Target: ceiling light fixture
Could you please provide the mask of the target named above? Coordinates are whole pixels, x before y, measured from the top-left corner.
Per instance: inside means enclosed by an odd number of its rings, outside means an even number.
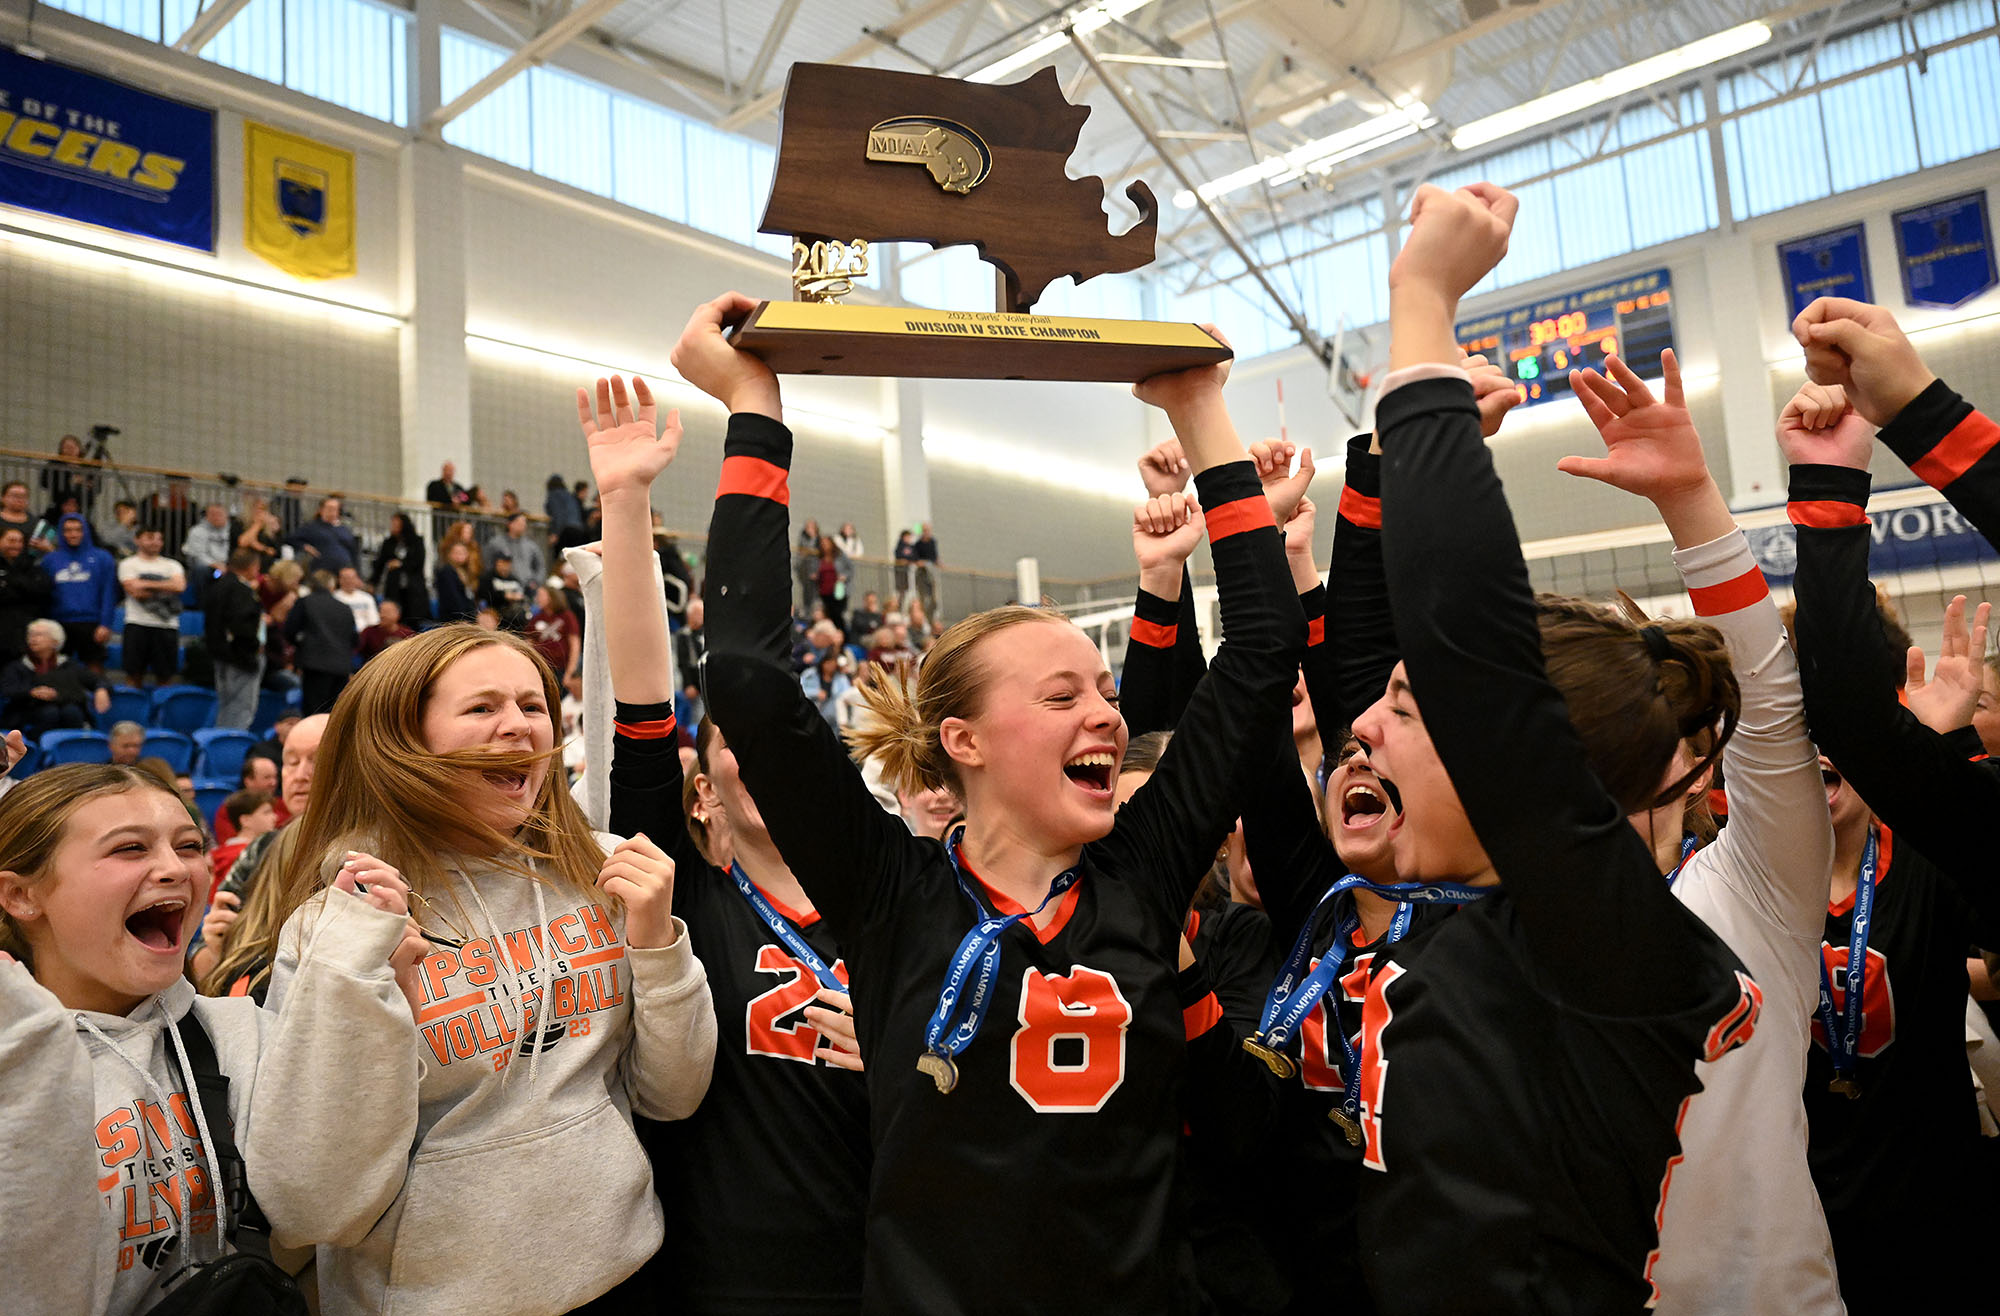
[[[1211,201],[1262,181],[1287,182],[1307,172],[1324,173],[1338,164],[1414,134],[1437,123],[1426,104],[1412,99],[1381,115],[1205,183],[1198,189],[1200,200]],[[1179,209],[1192,209],[1196,203],[1195,191],[1181,190],[1173,198]]]
[[[1467,124],[1454,132],[1450,140],[1455,149],[1465,150],[1484,145],[1698,69],[1765,44],[1773,38],[1772,28],[1754,20],[1559,90]]]
[[[1056,52],[1070,47],[1069,30],[1087,36],[1141,8],[1151,0],[1099,0],[1073,11],[1042,36],[1017,51],[964,76],[968,82],[993,83],[1020,69],[1039,62]]]

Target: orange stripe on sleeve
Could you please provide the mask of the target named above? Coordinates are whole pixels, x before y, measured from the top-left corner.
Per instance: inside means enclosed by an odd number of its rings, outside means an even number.
[[[736,455],[723,459],[716,497],[732,494],[743,494],[759,497],[785,505],[789,505],[788,472],[782,467],[755,457]]]
[[[1308,622],[1307,633],[1307,642],[1309,647],[1323,645],[1325,638],[1325,620],[1323,616],[1311,618]]]
[[[1184,1008],[1184,1023],[1187,1040],[1193,1040],[1205,1034],[1222,1020],[1224,1014],[1212,990],[1198,1002]]]
[[[1715,616],[1736,612],[1769,597],[1768,586],[1761,570],[1754,565],[1739,576],[1713,585],[1689,589],[1696,614],[1700,616]]]
[[[1380,529],[1382,525],[1381,499],[1363,494],[1350,487],[1343,487],[1338,506],[1338,514],[1355,525],[1370,529]]]
[[[1273,527],[1275,523],[1267,500],[1260,494],[1225,503],[1206,512],[1205,519],[1211,545],[1233,535],[1263,527]]]
[[[1788,504],[1787,510],[1789,518],[1794,525],[1812,528],[1840,528],[1861,525],[1867,522],[1865,510],[1860,506],[1840,500],[1815,500],[1811,501],[1794,501]]]
[[[1913,472],[1934,488],[1942,489],[1957,480],[2000,442],[2000,425],[1979,412],[1975,411],[1956,426],[1934,447],[1920,459],[1910,464]]]
[[[1165,649],[1174,647],[1177,640],[1177,625],[1167,625],[1144,619],[1135,618],[1128,633],[1131,640],[1151,647]]]
[[[677,724],[672,715],[662,720],[629,723],[615,720],[614,725],[616,733],[635,740],[655,740],[671,738],[676,734]]]

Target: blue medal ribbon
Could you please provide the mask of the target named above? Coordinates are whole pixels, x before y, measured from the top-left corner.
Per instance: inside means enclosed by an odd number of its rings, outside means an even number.
[[[1692,854],[1699,845],[1699,839],[1691,834],[1684,837],[1679,860],[1673,869],[1665,876],[1670,888],[1678,878]]]
[[[1835,1081],[1850,1097],[1858,1053],[1866,983],[1867,948],[1872,922],[1872,912],[1878,852],[1876,831],[1870,830],[1857,878],[1850,933],[1846,991],[1837,1026],[1832,1000],[1832,984],[1824,955],[1820,961],[1820,990],[1817,1014],[1836,1077]]]
[[[1361,889],[1399,902],[1383,944],[1398,943],[1410,929],[1416,904],[1461,904],[1483,898],[1490,889],[1450,883],[1419,884],[1413,883],[1377,884],[1349,873],[1332,884],[1304,924],[1265,1002],[1253,1052],[1284,1054],[1296,1030],[1338,980],[1347,961],[1354,929],[1360,925],[1358,913],[1350,911],[1337,925],[1332,946],[1308,974],[1306,967],[1319,910],[1342,892]],[[1360,1059],[1351,1039],[1336,1017],[1329,1021],[1342,1047],[1343,1109],[1351,1118],[1358,1108],[1357,1081]]]
[[[983,1023],[1000,960],[1002,935],[1011,927],[1039,913],[1071,889],[1081,877],[1081,866],[1061,872],[1052,882],[1047,896],[1034,910],[1008,915],[983,916],[965,936],[950,960],[939,1000],[926,1028],[924,1055],[918,1067],[936,1080],[941,1092],[949,1092],[956,1081],[954,1057],[971,1045]],[[960,827],[945,842],[959,888],[977,910],[985,910],[968,882],[958,854],[964,828]]]
[[[732,862],[728,871],[739,892],[755,913],[793,958],[810,969],[823,987],[846,995],[849,989],[806,941],[791,921],[778,911],[748,877],[738,863]]]

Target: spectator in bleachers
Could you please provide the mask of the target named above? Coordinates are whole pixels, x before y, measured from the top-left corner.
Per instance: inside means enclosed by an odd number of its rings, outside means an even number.
[[[213,882],[209,894],[210,900],[236,860],[255,838],[275,830],[278,825],[277,800],[268,790],[239,789],[225,798],[216,814],[217,829],[226,817],[232,833],[228,840],[219,840],[210,857]]]
[[[486,557],[495,561],[503,554],[512,560],[514,577],[525,582],[539,582],[547,576],[545,553],[529,532],[527,514],[518,511],[509,516],[503,532],[496,532],[485,544]]]
[[[378,623],[361,631],[358,643],[358,653],[364,663],[391,645],[414,635],[416,631],[402,623],[402,611],[394,598],[385,598],[380,602]]]
[[[494,508],[489,498],[478,484],[473,484],[467,491],[466,510],[476,515],[489,516],[494,515]]]
[[[931,613],[937,609],[937,573],[939,565],[938,547],[931,524],[926,522],[920,525],[920,532],[913,545],[915,568],[912,572],[912,581],[917,596]]]
[[[899,609],[906,606],[911,593],[911,582],[912,566],[917,561],[914,535],[908,530],[901,530],[893,549],[895,594],[894,607]]]
[[[309,482],[302,477],[289,477],[284,482],[283,491],[273,499],[273,510],[278,518],[281,537],[288,538],[297,532],[305,520],[302,496]]]
[[[228,556],[226,571],[209,584],[204,603],[204,638],[213,664],[218,701],[215,725],[222,728],[247,730],[254,719],[265,663],[265,615],[256,588],[258,556],[254,550],[239,547]]]
[[[65,651],[96,670],[102,667],[121,595],[120,566],[109,553],[93,544],[87,522],[80,516],[65,518],[60,528],[61,543],[42,560],[54,586],[50,612],[66,633]]]
[[[794,551],[793,566],[799,597],[797,612],[808,613],[818,594],[818,567],[820,530],[816,519],[808,517],[799,531]]]
[[[412,622],[426,620],[430,614],[425,572],[426,551],[424,541],[407,514],[399,511],[392,514],[389,531],[377,550],[372,586],[383,602],[395,601],[402,619]]]
[[[842,524],[833,539],[840,552],[850,558],[862,557],[866,551],[854,523],[850,521]]]
[[[59,513],[67,497],[75,496],[81,513],[89,517],[96,496],[98,477],[96,470],[84,462],[84,444],[74,433],[61,436],[55,458],[43,467],[38,480],[47,497],[47,507],[54,513]],[[51,515],[50,520],[58,519],[58,515]]]
[[[123,642],[123,665],[129,681],[136,685],[171,682],[179,671],[179,619],[188,582],[180,562],[162,555],[163,533],[157,526],[145,526],[137,536],[138,552],[116,565],[116,575],[126,597]],[[65,521],[63,528],[66,540],[75,521]]]
[[[481,580],[478,595],[480,607],[492,609],[505,629],[520,631],[525,628],[528,598],[525,585],[515,572],[512,558],[504,552],[494,556],[486,574]]]
[[[292,608],[285,623],[285,636],[296,649],[295,665],[302,679],[302,710],[307,716],[330,711],[352,672],[358,636],[352,610],[334,595],[335,577],[322,568],[311,573],[310,591],[302,594]]]
[[[248,786],[259,785],[253,775],[255,769],[252,760],[264,758],[274,765],[281,764],[288,735],[302,717],[295,706],[288,706],[274,723],[269,735],[252,746],[246,755],[241,784]],[[281,818],[285,812],[281,806]]]
[[[379,623],[380,617],[375,596],[364,584],[357,569],[350,567],[342,567],[338,573],[334,596],[353,611],[357,633]]]
[[[818,545],[818,560],[816,566],[816,585],[819,601],[830,621],[837,627],[845,627],[845,593],[847,578],[852,569],[851,564],[830,536],[822,536]]]
[[[113,520],[105,529],[99,542],[101,546],[120,559],[136,551],[136,532],[138,524],[138,512],[136,504],[126,499],[119,499],[113,505]]]
[[[582,629],[576,617],[570,612],[564,591],[545,584],[537,587],[534,593],[534,610],[528,620],[526,634],[557,674],[559,687],[566,690],[575,685],[580,692],[580,662]]]
[[[202,520],[190,528],[182,545],[181,559],[190,577],[198,582],[210,579],[224,570],[233,546],[229,514],[226,507],[220,502],[211,502],[204,508]]]
[[[552,473],[547,482],[545,492],[544,511],[549,520],[551,537],[559,539],[566,529],[581,529],[584,523],[584,515],[581,501],[559,473]]]
[[[525,515],[518,496],[514,489],[503,490],[498,512],[501,516],[510,518],[519,513]]]
[[[181,545],[194,524],[200,519],[201,513],[190,492],[190,476],[176,473],[168,476],[164,490],[154,493],[141,512],[141,523],[159,529],[166,545]]]
[[[463,544],[467,550],[467,569],[469,573],[470,588],[476,588],[477,582],[483,577],[485,562],[473,525],[467,521],[458,521],[449,525],[439,539],[439,555],[442,560],[454,544]]]
[[[304,568],[296,561],[282,560],[273,564],[256,585],[258,598],[266,620],[265,670],[267,675],[288,670],[291,666],[291,650],[284,633],[284,624],[297,600],[304,577]]]
[[[426,487],[425,496],[426,501],[437,507],[451,509],[461,508],[469,502],[469,491],[456,481],[456,468],[454,463],[447,461],[442,464],[439,478],[431,480]]]
[[[821,657],[815,667],[808,669],[802,676],[801,684],[804,694],[812,701],[829,725],[838,726],[837,717],[840,699],[853,687],[851,679],[842,668],[844,655],[829,652]]]
[[[868,591],[863,596],[860,604],[850,610],[847,631],[849,637],[865,646],[869,639],[882,625],[883,615],[878,594],[874,591]]]
[[[113,725],[107,733],[109,762],[114,765],[129,766],[137,764],[142,755],[146,729],[139,721],[121,720]]]
[[[299,527],[287,541],[297,551],[303,554],[310,570],[336,573],[344,567],[357,566],[361,557],[360,548],[352,530],[343,523],[341,502],[338,497],[330,495],[321,499],[315,518]]]
[[[271,509],[268,499],[259,496],[253,498],[245,513],[243,530],[235,538],[234,547],[253,550],[257,555],[259,573],[267,572],[281,555],[282,534],[277,516]]]
[[[246,756],[239,775],[238,790],[264,793],[273,798],[276,824],[281,826],[291,816],[279,790],[280,775],[277,755],[282,755],[282,747],[267,747],[268,742],[262,742]],[[235,836],[235,825],[222,808],[218,808],[210,824],[212,834],[220,844]],[[295,711],[282,720],[288,730],[300,720]]]
[[[0,662],[9,662],[26,655],[26,626],[35,617],[49,615],[54,583],[37,557],[27,548],[25,536],[20,530],[10,527],[0,531]]]
[[[461,539],[447,542],[441,553],[442,559],[433,574],[433,582],[436,592],[436,617],[441,623],[472,621],[477,611],[477,592],[480,582],[472,567],[472,546]]]
[[[29,486],[21,480],[10,480],[0,487],[0,529],[19,528],[25,537],[31,538],[37,519],[29,509]]]
[[[110,708],[109,693],[90,669],[71,661],[62,653],[65,643],[64,627],[43,617],[30,622],[27,628],[27,655],[0,670],[0,723],[34,738],[51,729],[81,729],[88,725],[92,711],[103,713]]]
[[[706,650],[707,640],[705,630],[705,604],[697,594],[689,599],[682,626],[674,634],[676,671],[685,679],[691,681],[697,679]]]

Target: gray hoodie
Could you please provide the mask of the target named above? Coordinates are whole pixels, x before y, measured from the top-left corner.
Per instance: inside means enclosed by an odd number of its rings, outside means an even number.
[[[556,883],[478,867],[455,874],[451,897],[432,901],[458,922],[450,928],[436,911],[422,915],[431,931],[466,942],[457,950],[441,946],[420,962],[419,1052],[424,1066],[413,1154],[371,1189],[393,1198],[373,1226],[318,1248],[319,1293],[323,1315],[420,1316],[499,1311],[525,1316],[566,1312],[607,1290],[639,1267],[660,1246],[662,1221],[647,1159],[632,1129],[632,1111],[657,1119],[684,1118],[698,1106],[709,1081],[717,1030],[706,978],[682,924],[672,948],[631,949],[623,941],[623,915]],[[268,1003],[282,1008],[294,990],[294,945],[318,914],[310,903],[285,926],[271,980]],[[348,1114],[358,1125],[388,1114],[356,1102]],[[560,1201],[560,1236],[540,1237],[556,1201]],[[619,838],[597,837],[608,852]]]
[[[191,1009],[213,1042],[221,1071],[230,1078],[230,1121],[256,1197],[280,1237],[307,1241],[353,1234],[378,1217],[389,1201],[364,1187],[403,1165],[415,1126],[418,1066],[410,1009],[387,966],[404,922],[344,893],[338,899],[294,978],[286,1011],[263,1010],[247,998],[199,998],[183,979],[122,1016],[67,1010],[17,963],[0,964],[0,1139],[7,1227],[0,1231],[0,1265],[8,1316],[127,1316],[157,1303],[167,1277],[190,1255],[199,1262],[220,1254],[208,1120],[177,1077],[187,1066],[179,1028]],[[349,1048],[363,1048],[379,1060],[356,1067]],[[356,1106],[378,1117],[357,1128],[349,1116]],[[320,1045],[330,1028],[340,1031],[340,1047]]]

